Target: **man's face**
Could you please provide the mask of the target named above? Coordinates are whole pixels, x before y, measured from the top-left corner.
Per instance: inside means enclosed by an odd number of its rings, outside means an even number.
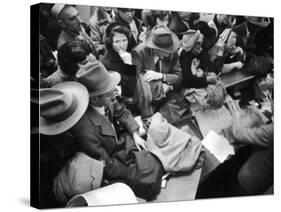
[[[227,51],[232,52],[236,47],[237,35],[236,33],[232,31],[229,36],[229,37],[225,46]]]
[[[183,12],[179,11],[178,13],[181,19],[187,22],[190,20],[191,16],[192,13],[190,12]]]
[[[91,103],[93,100],[94,105],[98,106],[99,107],[103,107],[104,105],[104,107],[108,105],[114,101],[116,97],[116,95],[114,91],[115,91],[115,88],[110,91],[106,93],[99,96],[93,97],[90,98]]]
[[[130,24],[133,20],[135,14],[135,10],[131,9],[127,9],[123,8],[125,9],[117,9],[117,11],[121,18],[125,21]]]
[[[79,32],[80,31],[80,27],[81,21],[78,11],[73,7],[72,6],[68,6],[64,8],[59,17],[60,21],[61,20],[63,28],[67,29],[67,30],[75,32]]]

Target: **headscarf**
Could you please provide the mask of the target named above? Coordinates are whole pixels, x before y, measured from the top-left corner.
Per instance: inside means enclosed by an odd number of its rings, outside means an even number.
[[[180,42],[180,48],[184,49],[187,53],[188,52],[194,47],[195,43],[199,40],[200,36],[203,36],[198,29],[197,31],[195,30],[188,30],[183,36],[182,40]]]

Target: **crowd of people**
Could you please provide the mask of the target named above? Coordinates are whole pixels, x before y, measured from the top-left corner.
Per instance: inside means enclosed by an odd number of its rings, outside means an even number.
[[[221,165],[198,187],[197,198],[201,198],[263,194],[273,183],[273,109],[271,113],[271,123],[265,123],[259,119],[261,115],[248,109],[252,100],[261,105],[266,101],[273,105],[273,18],[225,15],[140,9],[100,7],[91,6],[93,13],[88,20],[81,20],[79,12],[75,5],[59,4],[40,4],[40,72],[31,75],[31,86],[33,91],[39,88],[40,121],[39,126],[40,142],[41,185],[42,207],[51,207],[64,206],[74,195],[92,190],[116,182],[124,182],[133,190],[136,196],[148,200],[153,199],[160,192],[161,176],[167,172],[180,171],[191,171],[204,165],[204,149],[198,137],[174,127],[179,120],[192,115],[191,106],[197,105],[196,110],[213,110],[223,107],[227,102],[226,96],[232,96],[232,90],[224,86],[220,76],[241,70],[255,77],[246,89],[242,90],[238,107],[243,109],[229,108],[233,116],[233,123],[222,131],[232,145],[239,145],[236,155]],[[146,135],[139,133],[140,125],[135,119],[139,115]],[[169,134],[163,136],[165,128]],[[261,121],[250,121],[255,118]]]

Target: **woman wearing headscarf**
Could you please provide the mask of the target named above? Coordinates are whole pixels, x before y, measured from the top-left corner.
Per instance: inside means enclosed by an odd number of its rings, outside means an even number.
[[[180,43],[181,50],[179,50],[180,58],[180,63],[182,70],[183,79],[182,81],[182,85],[185,90],[184,93],[185,97],[189,102],[194,103],[198,103],[203,106],[208,104],[220,108],[223,104],[226,92],[221,82],[219,82],[217,75],[213,72],[207,72],[201,69],[199,56],[202,50],[202,46],[204,37],[202,33],[198,30],[188,30],[184,35]]]
[[[117,72],[121,75],[121,80],[120,84],[121,88],[121,93],[122,97],[125,101],[126,105],[132,110],[134,110],[133,105],[135,102],[135,91],[137,82],[136,81],[136,66],[132,64],[132,60],[131,51],[132,47],[131,36],[132,36],[130,32],[126,27],[122,26],[117,23],[111,23],[106,30],[106,51],[104,56],[100,60],[107,69],[108,70],[113,70]]]
[[[202,33],[198,30],[197,31],[193,30],[188,30],[186,34],[184,35],[182,41],[181,39],[180,46],[181,48],[179,52],[180,54],[180,66],[181,64],[183,78],[182,85],[185,88],[203,88],[207,87],[208,84],[216,83],[217,81],[216,75],[213,73],[207,76],[205,72],[200,68],[200,62],[198,58],[198,57],[202,50],[202,46],[204,37]]]
[[[236,69],[240,69],[242,68],[244,64],[243,65],[242,61],[245,60],[245,56],[244,52],[242,48],[238,46],[236,46],[237,36],[237,35],[231,28],[227,28],[221,33],[220,38],[220,40],[223,41],[224,45],[224,50],[225,48],[224,55],[224,64],[222,69],[222,73],[226,73]]]

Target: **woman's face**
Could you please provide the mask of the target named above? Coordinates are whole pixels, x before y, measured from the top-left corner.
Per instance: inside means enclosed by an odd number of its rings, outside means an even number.
[[[232,31],[229,36],[229,37],[225,46],[227,51],[228,51],[230,52],[236,48],[237,35],[236,33]]]
[[[112,47],[114,51],[119,52],[126,51],[128,47],[128,39],[126,35],[124,34],[119,33],[115,33],[113,37],[113,40]]]
[[[200,34],[199,38],[198,39],[195,43],[192,49],[191,48],[191,53],[194,55],[198,55],[200,54],[202,50],[202,46],[204,38],[203,34]]]

